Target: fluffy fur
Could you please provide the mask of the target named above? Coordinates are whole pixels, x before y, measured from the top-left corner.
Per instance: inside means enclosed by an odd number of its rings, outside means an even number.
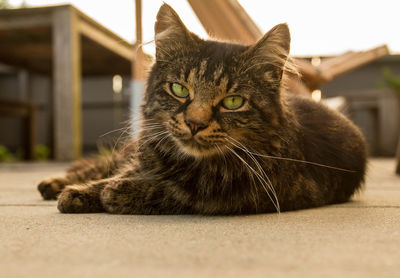
[[[366,164],[366,145],[360,131],[342,115],[312,100],[281,92],[282,74],[288,66],[290,35],[286,24],[277,25],[255,44],[250,46],[212,41],[205,41],[188,31],[172,8],[165,4],[159,10],[155,27],[156,61],[149,75],[142,111],[142,129],[137,142],[128,141],[125,146],[111,156],[91,161],[76,161],[63,178],[54,178],[42,182],[38,188],[45,200],[58,198],[58,209],[65,213],[105,212],[124,214],[240,214],[283,211],[308,208],[347,201],[363,182]],[[240,96],[246,101],[239,109],[230,110],[222,105],[223,98],[233,95]],[[178,83],[189,89],[189,97],[179,99],[171,90],[171,83]]]

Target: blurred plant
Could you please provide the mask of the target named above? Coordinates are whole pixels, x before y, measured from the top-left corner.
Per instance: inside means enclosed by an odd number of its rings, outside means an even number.
[[[7,1],[9,0],[0,0],[0,9],[8,9],[12,8],[11,4]]]
[[[23,148],[19,147],[18,147],[15,154],[15,158],[16,160],[20,160],[20,161],[24,160],[24,152]]]
[[[50,157],[50,150],[47,146],[39,144],[35,146],[35,156],[36,160],[48,160]]]
[[[25,2],[27,1],[22,1],[22,3],[18,6],[14,6],[10,4],[8,0],[0,0],[0,9],[4,9],[21,8],[27,8],[30,6]]]
[[[400,96],[400,74],[394,74],[389,67],[385,67],[382,71],[382,79],[378,81],[378,88],[383,89],[389,89],[394,93]]]
[[[31,7],[31,6],[27,4],[25,0],[23,1],[22,2],[18,8],[27,8]]]
[[[13,154],[3,145],[0,145],[0,162],[11,162],[15,160],[15,158]]]

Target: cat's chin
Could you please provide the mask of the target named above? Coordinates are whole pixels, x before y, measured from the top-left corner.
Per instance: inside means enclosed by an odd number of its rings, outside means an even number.
[[[183,141],[178,139],[173,140],[177,143],[178,147],[181,151],[183,153],[186,155],[191,156],[197,158],[203,158],[210,157],[218,155],[220,155],[220,151],[214,146],[208,146],[202,145],[192,140],[187,140]]]

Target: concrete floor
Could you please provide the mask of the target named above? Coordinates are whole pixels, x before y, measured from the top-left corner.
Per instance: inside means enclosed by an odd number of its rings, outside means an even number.
[[[344,204],[287,213],[229,217],[173,216],[125,216],[101,214],[91,214],[71,215],[58,213],[55,201],[42,201],[36,189],[36,184],[45,177],[62,174],[67,165],[47,164],[0,166],[0,277],[189,277],[400,277],[400,178],[393,175],[395,162],[391,159],[371,160],[366,189],[355,197],[354,201]]]

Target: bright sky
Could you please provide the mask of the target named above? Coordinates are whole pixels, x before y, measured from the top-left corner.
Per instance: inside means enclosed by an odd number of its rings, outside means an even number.
[[[337,54],[350,50],[361,50],[370,48],[387,43],[392,52],[400,53],[400,0],[303,0],[299,1],[293,0],[238,0],[264,33],[278,23],[287,22],[291,30],[292,38],[291,54],[300,56],[307,55],[324,55]],[[131,42],[135,39],[134,6],[134,0],[72,0],[68,1],[58,0],[25,0],[27,4],[32,6],[70,3],[123,38]],[[151,41],[154,35],[153,27],[157,11],[163,2],[170,4],[178,13],[188,28],[202,37],[208,37],[186,0],[143,0],[143,41]],[[19,5],[23,0],[9,0],[12,5]],[[153,46],[149,45],[145,48],[149,53],[154,53]]]

